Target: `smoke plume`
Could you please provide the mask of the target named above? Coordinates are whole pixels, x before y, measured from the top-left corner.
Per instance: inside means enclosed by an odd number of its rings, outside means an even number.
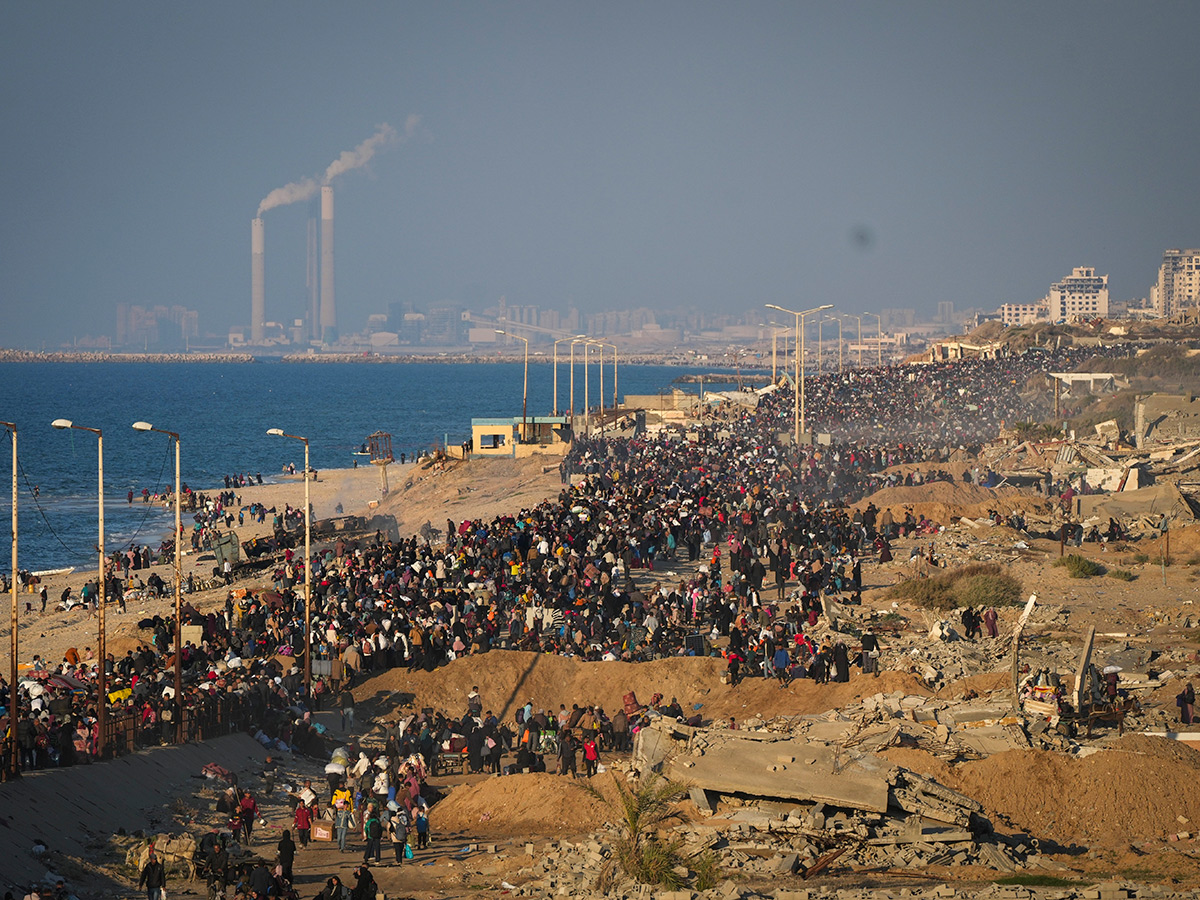
[[[415,133],[421,118],[416,115],[409,115],[406,120],[402,137],[387,123],[380,125],[376,133],[352,150],[344,151],[327,168],[323,178],[307,177],[271,191],[259,205],[258,216],[271,209],[310,199],[316,194],[321,185],[327,185],[335,178],[349,171],[365,166],[381,148],[407,140]]]
[[[291,183],[271,191],[261,202],[257,212],[260,217],[266,211],[277,207],[307,200],[314,196],[319,186],[318,182],[312,178],[306,178],[299,181]]]

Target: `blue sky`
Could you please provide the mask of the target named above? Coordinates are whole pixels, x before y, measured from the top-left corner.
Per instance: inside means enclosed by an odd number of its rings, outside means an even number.
[[[846,312],[908,306],[930,314],[946,299],[961,307],[1032,301],[1076,265],[1108,273],[1114,298],[1145,296],[1165,248],[1200,246],[1195,163],[1200,142],[1200,56],[1195,49],[1200,3],[745,2],[555,3],[258,2],[7,3],[0,12],[0,161],[8,175],[0,217],[0,346],[37,346],[112,331],[116,303],[179,304],[200,310],[201,330],[219,333],[249,320],[249,221],[269,191],[324,169],[386,123],[399,130],[419,116],[413,133],[337,179],[337,294],[341,331],[355,331],[390,302],[530,303],[548,307],[734,310],[830,302]],[[301,314],[304,302],[306,206],[300,203],[266,212],[267,318],[282,320]]]

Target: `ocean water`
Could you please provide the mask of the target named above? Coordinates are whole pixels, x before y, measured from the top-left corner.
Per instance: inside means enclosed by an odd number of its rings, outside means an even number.
[[[30,571],[67,566],[95,568],[97,527],[97,438],[88,432],[52,429],[50,422],[61,417],[103,431],[106,547],[110,551],[135,543],[156,546],[171,529],[171,512],[125,500],[129,491],[170,489],[174,479],[174,448],[166,435],[133,431],[134,420],[181,434],[182,480],[196,491],[218,488],[225,473],[260,473],[269,482],[289,463],[303,466],[303,447],[298,441],[266,435],[268,427],[309,438],[311,464],[315,469],[351,467],[352,454],[373,431],[390,432],[394,456],[468,439],[471,418],[521,415],[524,369],[521,361],[471,364],[267,363],[0,363],[0,419],[18,426],[19,567]],[[715,370],[657,366],[619,365],[619,395],[659,393],[681,374]],[[529,366],[528,415],[549,415],[554,408],[552,363],[531,361]],[[560,361],[558,379],[560,413],[568,407],[569,369]],[[0,491],[0,520],[10,522],[11,496],[9,477]],[[0,470],[11,473],[10,443],[6,434],[0,454]],[[583,366],[576,364],[575,404],[583,407]],[[596,406],[599,387],[595,364],[589,366],[591,403]],[[611,363],[605,366],[605,393],[612,402]],[[0,550],[0,571],[9,571],[8,544]]]

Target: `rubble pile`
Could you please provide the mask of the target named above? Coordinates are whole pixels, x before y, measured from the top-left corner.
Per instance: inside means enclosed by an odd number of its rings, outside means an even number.
[[[926,793],[932,783],[907,784],[901,776],[895,788],[913,810],[938,813],[961,822],[927,821],[930,817],[919,812],[905,817],[831,809],[822,804],[785,810],[777,804],[757,804],[677,827],[690,853],[715,851],[723,867],[751,877],[816,873],[825,861],[836,856],[838,865],[874,869],[914,869],[929,866],[980,866],[1009,874],[1025,868],[1058,869],[1057,864],[1038,856],[1036,842],[1024,834],[1005,838],[988,832],[972,803],[959,807],[957,799]]]

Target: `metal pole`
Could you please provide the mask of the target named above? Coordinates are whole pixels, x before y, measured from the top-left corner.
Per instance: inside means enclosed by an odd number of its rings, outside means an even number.
[[[800,368],[800,433],[806,433],[806,413],[805,404],[806,398],[805,394],[806,380],[806,357],[805,340],[806,338],[804,322],[804,313],[799,314],[800,328],[801,352],[802,362]],[[799,440],[797,436],[797,445]]]
[[[14,777],[20,772],[17,736],[18,690],[18,593],[17,589],[18,557],[18,476],[17,431],[14,423],[0,422],[12,434],[12,497],[11,520],[11,560],[10,583],[11,612],[10,633],[9,770],[5,775],[6,779]]]
[[[570,362],[569,383],[570,403],[572,426],[572,432],[575,413],[574,398],[574,349],[577,341],[572,341],[570,345]]]
[[[100,665],[98,676],[99,690],[99,701],[97,713],[100,739],[99,755],[104,756],[107,719],[107,664],[105,616],[106,592],[104,507],[103,451],[102,434],[100,429],[93,429],[98,437],[98,492],[99,510],[98,517],[99,545],[98,550],[100,567],[99,588],[98,642]]]
[[[553,345],[553,416],[558,417],[558,380],[557,357],[557,348],[560,341],[556,340]]]
[[[598,365],[599,379],[599,399],[600,407],[599,411],[600,425],[600,433],[602,437],[604,433],[604,407],[603,350],[604,344],[597,341],[600,357]]]
[[[589,390],[588,359],[590,344],[584,341],[583,350],[584,390],[584,426],[585,434],[590,435],[590,403]]]
[[[107,714],[106,630],[105,625],[106,583],[104,516],[103,439],[101,429],[76,425],[69,419],[56,419],[50,425],[57,429],[71,429],[87,431],[96,434],[98,441],[98,551],[99,560],[98,583],[98,652],[99,656],[97,722],[99,732],[98,753],[103,756],[105,749]]]
[[[528,380],[529,342],[527,338],[521,338],[524,342],[525,346],[524,365],[523,399],[522,416],[522,433],[520,442],[524,442],[528,440],[527,410]]]
[[[819,319],[818,322],[818,377],[822,371],[823,343],[823,320]]]
[[[877,365],[882,368],[882,316],[876,313],[864,312],[863,316],[873,316],[877,318]]]
[[[304,671],[305,703],[310,709],[312,704],[311,683],[311,629],[311,544],[310,487],[309,442],[306,437],[301,439],[304,444],[305,466],[305,667]]]
[[[618,361],[617,357],[618,353],[616,345],[612,345],[613,353],[613,400],[611,406],[615,415],[618,404]]]
[[[133,430],[166,434],[175,444],[175,484],[174,515],[175,523],[174,548],[175,596],[175,633],[174,696],[176,704],[180,706],[180,713],[175,722],[175,739],[177,743],[183,740],[182,713],[182,686],[181,589],[182,582],[181,563],[181,471],[180,438],[179,434],[168,430],[156,428],[147,422],[140,421],[133,423]]]
[[[797,350],[794,356],[794,436],[793,446],[798,453],[801,432],[800,415],[800,381],[801,375],[800,350],[803,346],[801,332],[801,313],[793,313],[795,317],[796,345]]]
[[[182,655],[181,622],[181,489],[181,460],[180,439],[178,434],[174,434],[175,452],[174,545],[175,595],[175,694],[174,698],[178,711],[175,717],[176,735],[176,743],[182,742],[183,738]]]

